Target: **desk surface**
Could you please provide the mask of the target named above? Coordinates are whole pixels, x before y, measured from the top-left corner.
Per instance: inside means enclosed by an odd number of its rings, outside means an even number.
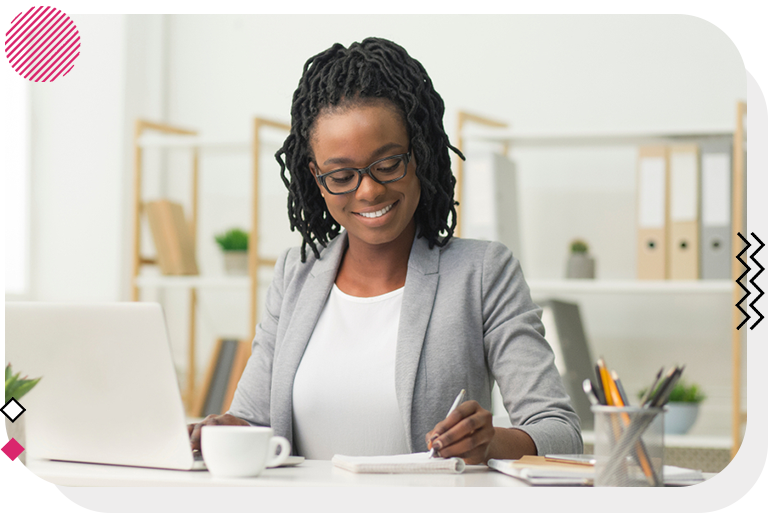
[[[492,487],[527,487],[526,483],[489,469],[484,466],[468,466],[462,474],[356,474],[333,466],[330,461],[308,460],[297,466],[267,469],[257,478],[216,478],[206,471],[180,471],[118,466],[75,463],[33,459],[28,459],[27,466],[34,474],[50,482],[64,486],[158,486],[191,487],[212,486],[281,487],[285,486],[304,487],[344,486],[355,487]]]

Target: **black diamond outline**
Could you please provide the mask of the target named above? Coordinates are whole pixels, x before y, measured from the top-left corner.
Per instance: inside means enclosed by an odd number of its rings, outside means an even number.
[[[13,397],[0,409],[0,410],[7,419],[11,421],[11,423],[15,423],[26,410],[22,404]],[[12,403],[10,402],[15,402],[21,409],[21,411],[15,418],[11,418],[5,411],[7,407]]]

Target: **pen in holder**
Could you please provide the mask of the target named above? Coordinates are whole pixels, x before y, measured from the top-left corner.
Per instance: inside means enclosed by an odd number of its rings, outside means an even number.
[[[595,486],[663,486],[664,418],[665,408],[618,407],[597,405],[592,407],[595,419]]]

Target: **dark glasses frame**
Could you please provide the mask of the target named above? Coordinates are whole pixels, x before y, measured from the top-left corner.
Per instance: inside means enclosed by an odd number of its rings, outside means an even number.
[[[376,161],[365,168],[344,168],[336,169],[326,173],[316,175],[315,177],[326,190],[329,194],[336,195],[341,195],[353,192],[358,189],[362,182],[363,175],[367,174],[371,179],[380,184],[385,184],[395,182],[402,179],[407,175],[408,167],[411,157],[411,149],[407,153],[399,154],[385,157]],[[405,165],[403,174],[399,177],[383,181],[377,179],[373,173],[371,173],[371,168],[382,162],[393,159],[394,158],[399,158],[403,160]],[[343,192],[334,192],[330,190],[326,183],[326,178],[332,174],[344,171],[355,171],[358,175],[358,180],[355,187]],[[314,162],[315,167],[319,170],[318,164]]]

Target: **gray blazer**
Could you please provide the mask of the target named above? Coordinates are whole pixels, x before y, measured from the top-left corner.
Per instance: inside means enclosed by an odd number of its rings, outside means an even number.
[[[468,393],[464,400],[473,399],[490,411],[493,380],[497,381],[513,425],[531,436],[540,455],[552,453],[581,453],[582,445],[579,423],[554,364],[554,354],[543,336],[544,329],[540,319],[541,310],[532,301],[517,258],[501,243],[452,238],[446,246],[430,248],[424,238],[416,238],[412,244],[402,302],[395,363],[396,397],[410,452],[426,451],[425,434],[444,418],[456,394],[464,387]],[[293,381],[305,349],[330,292],[347,242],[345,231],[323,248],[320,260],[310,252],[306,263],[301,263],[299,248],[287,249],[277,260],[273,280],[267,294],[265,315],[257,327],[250,358],[235,393],[229,413],[254,425],[269,426],[293,443],[292,404]]]

